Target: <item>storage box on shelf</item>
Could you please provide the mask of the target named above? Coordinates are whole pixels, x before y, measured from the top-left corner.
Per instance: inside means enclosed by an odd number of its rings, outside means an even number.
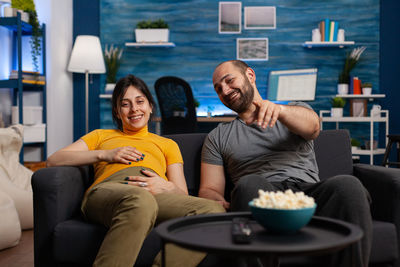
[[[43,122],[43,107],[39,106],[24,106],[23,109],[23,121],[24,125],[42,124]],[[12,121],[11,119],[12,124],[18,124],[19,122],[19,107],[17,106],[13,106],[12,109],[12,114],[11,112]]]
[[[24,162],[24,146],[34,146],[41,149],[41,160],[45,160],[47,154],[46,149],[47,138],[46,135],[46,83],[45,79],[46,75],[46,54],[45,39],[46,33],[44,23],[41,28],[42,66],[43,72],[39,74],[37,81],[29,78],[36,74],[32,72],[26,72],[22,70],[22,60],[23,48],[22,36],[32,36],[32,26],[21,20],[21,14],[18,12],[16,17],[6,17],[0,18],[0,26],[6,28],[13,33],[15,40],[12,58],[17,60],[17,69],[10,74],[10,79],[0,80],[0,88],[7,88],[13,90],[13,96],[12,121],[24,124],[24,141],[20,155],[20,161]],[[43,107],[32,107],[24,106],[23,101],[23,92],[41,92]],[[41,116],[37,113],[41,111]]]
[[[34,125],[24,125],[24,135],[23,139],[24,143],[38,143],[45,142],[46,135],[45,133],[46,125],[44,124],[36,124]]]

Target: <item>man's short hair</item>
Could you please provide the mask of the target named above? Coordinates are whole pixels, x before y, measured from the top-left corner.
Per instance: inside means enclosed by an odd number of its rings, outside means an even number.
[[[239,69],[242,74],[245,74],[248,67],[249,69],[249,66],[244,61],[238,60],[229,60],[224,62],[223,62],[219,64],[216,68],[217,68],[221,65],[225,63],[230,63],[234,65],[235,67]]]

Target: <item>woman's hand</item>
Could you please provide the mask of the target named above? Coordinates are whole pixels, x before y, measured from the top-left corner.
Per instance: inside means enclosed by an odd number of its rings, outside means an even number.
[[[165,192],[169,192],[175,190],[175,185],[171,182],[167,181],[159,176],[155,173],[147,170],[142,170],[141,172],[146,176],[129,176],[126,178],[127,182],[128,185],[132,185],[140,187],[148,191],[154,195]]]
[[[130,164],[130,162],[137,162],[144,159],[145,155],[138,150],[134,147],[128,146],[124,146],[109,150],[103,150],[99,157],[100,161],[113,162],[126,164]]]

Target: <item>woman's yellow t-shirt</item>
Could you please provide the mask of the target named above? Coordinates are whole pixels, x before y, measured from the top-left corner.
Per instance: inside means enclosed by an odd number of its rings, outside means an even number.
[[[173,140],[159,136],[153,133],[149,133],[147,127],[134,134],[126,134],[118,130],[110,129],[111,130],[99,129],[93,131],[80,138],[87,144],[89,150],[110,150],[118,147],[129,146],[134,147],[140,152],[144,154],[144,159],[137,162],[133,162],[129,165],[120,163],[100,162],[94,164],[94,168],[95,180],[91,187],[99,183],[111,175],[123,169],[135,166],[146,167],[152,169],[161,177],[168,180],[166,176],[167,166],[176,163],[183,163],[182,156],[178,146]]]

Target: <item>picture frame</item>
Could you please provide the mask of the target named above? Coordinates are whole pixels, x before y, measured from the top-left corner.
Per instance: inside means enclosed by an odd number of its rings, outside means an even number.
[[[244,28],[247,29],[257,30],[258,29],[276,29],[276,7],[274,6],[253,6],[249,7],[245,7],[244,10]]]
[[[242,14],[242,3],[240,2],[219,2],[219,33],[222,34],[237,34],[241,33],[241,28],[242,20],[241,22]]]
[[[268,39],[269,38],[237,38],[237,59],[239,60],[252,61],[268,61],[269,54]]]

